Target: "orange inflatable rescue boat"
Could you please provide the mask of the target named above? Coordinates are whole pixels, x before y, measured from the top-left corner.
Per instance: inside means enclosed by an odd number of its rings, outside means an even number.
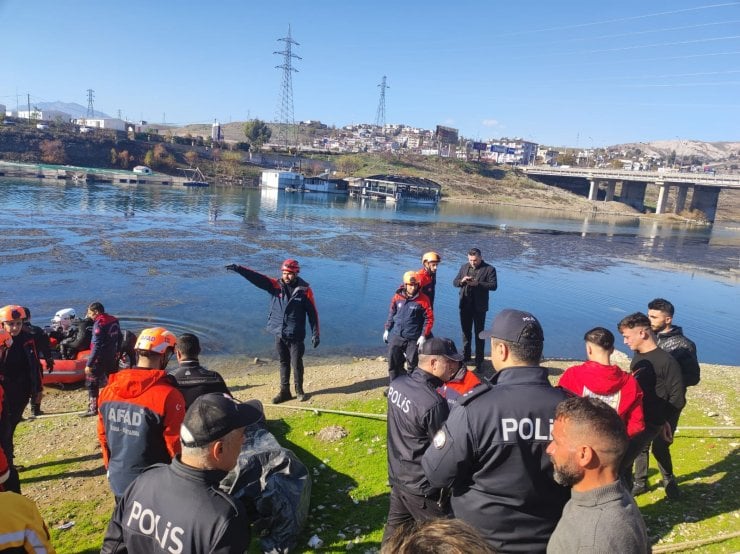
[[[91,350],[85,350],[79,352],[74,360],[54,359],[54,368],[52,373],[48,373],[45,360],[41,360],[41,364],[43,369],[43,385],[49,385],[64,386],[79,383],[85,381],[85,369]]]

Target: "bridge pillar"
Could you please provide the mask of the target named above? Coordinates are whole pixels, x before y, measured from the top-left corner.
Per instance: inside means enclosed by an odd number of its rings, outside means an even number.
[[[606,191],[605,202],[613,201],[616,187],[616,181],[612,180],[608,181],[607,182]]]
[[[588,200],[595,201],[597,200],[598,193],[599,187],[599,182],[594,179],[589,181],[590,184],[588,196]]]
[[[643,182],[627,181],[623,181],[620,198],[621,201],[626,204],[631,206],[640,211],[644,211],[644,199],[647,183]]]
[[[685,204],[687,196],[688,189],[688,185],[677,185],[677,194],[675,203],[674,212],[677,214],[681,212],[685,209]]]
[[[656,214],[661,214],[665,213],[670,187],[669,185],[663,182],[659,182],[654,183],[659,186],[659,193],[656,205]]]
[[[715,218],[719,196],[721,189],[718,187],[712,187],[695,185],[690,208],[692,210],[698,210],[703,212],[708,221],[713,222]]]

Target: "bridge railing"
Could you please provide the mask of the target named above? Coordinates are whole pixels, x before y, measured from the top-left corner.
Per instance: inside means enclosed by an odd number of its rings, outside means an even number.
[[[681,183],[697,185],[716,186],[735,188],[740,188],[740,175],[711,175],[700,173],[686,173],[651,171],[640,171],[612,170],[600,168],[565,168],[546,166],[524,166],[520,168],[527,174],[542,175],[559,175],[577,177],[589,179],[600,179],[630,181],[642,181],[670,183]]]

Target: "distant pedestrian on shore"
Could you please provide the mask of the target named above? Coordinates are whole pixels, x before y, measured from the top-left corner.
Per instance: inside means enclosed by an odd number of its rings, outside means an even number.
[[[463,338],[463,351],[465,362],[471,362],[473,337],[473,331],[475,335],[475,358],[474,363],[476,371],[480,371],[485,357],[485,341],[478,336],[484,331],[486,315],[489,308],[489,292],[497,290],[497,276],[495,268],[483,260],[480,248],[471,248],[468,252],[468,262],[462,265],[457,275],[453,281],[454,286],[460,288],[459,295],[459,310],[461,327]]]

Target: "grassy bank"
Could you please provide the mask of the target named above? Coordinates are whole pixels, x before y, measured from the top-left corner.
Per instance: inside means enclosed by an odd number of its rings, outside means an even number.
[[[306,541],[315,534],[324,541],[323,552],[371,552],[378,548],[388,505],[384,420],[266,406],[270,430],[308,466],[313,479],[310,517],[300,541],[298,552],[310,552]],[[650,472],[651,491],[637,499],[646,521],[652,543],[658,548],[672,547],[688,541],[711,540],[740,528],[740,501],[738,497],[738,432],[728,428],[738,420],[738,382],[726,377],[737,369],[724,366],[704,366],[701,386],[689,389],[688,404],[681,421],[682,426],[717,427],[721,430],[687,430],[678,433],[673,449],[675,469],[683,495],[682,501],[670,502],[665,499],[653,460]],[[21,474],[24,492],[36,500],[52,531],[54,543],[60,553],[98,552],[113,503],[105,478],[96,441],[94,421],[65,415],[21,423],[17,436],[18,463],[26,467]],[[360,359],[307,368],[312,398],[300,407],[326,408],[373,414],[385,414],[385,400],[381,394],[385,371],[383,361]],[[237,397],[267,399],[274,392],[275,375],[256,366],[236,370],[226,365],[219,368]],[[48,412],[83,408],[84,390],[50,394],[44,406]],[[740,551],[740,539],[735,538],[697,547],[687,551],[716,553]],[[341,427],[347,435],[337,440],[326,440],[321,431],[334,426]],[[569,364],[560,361],[549,366],[563,368]],[[75,524],[67,529],[58,528],[71,522]]]

